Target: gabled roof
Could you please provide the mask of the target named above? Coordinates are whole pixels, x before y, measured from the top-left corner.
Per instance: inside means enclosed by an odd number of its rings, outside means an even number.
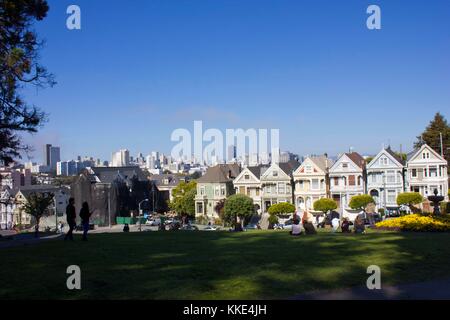
[[[172,174],[158,174],[156,175],[151,175],[149,179],[152,181],[154,181],[157,186],[176,186],[183,180],[184,182],[184,178],[180,178],[179,176]],[[165,182],[166,178],[168,180],[168,184],[166,183]]]
[[[300,166],[300,164],[299,162],[295,160],[291,160],[291,161],[283,163],[279,163],[278,165],[282,171],[283,170],[287,175],[291,176],[296,169]]]
[[[93,174],[99,180],[96,182],[105,183],[112,183],[119,176],[128,181],[133,177],[137,177],[139,181],[146,181],[147,179],[143,171],[139,167],[135,166],[131,166],[127,167],[92,167],[91,170]]]
[[[20,192],[25,198],[28,198],[31,194],[36,193],[55,193],[59,191],[60,190],[69,194],[70,193],[69,188],[50,185],[30,185],[32,186],[23,187],[19,188],[18,193]]]
[[[299,174],[303,173],[303,169],[304,165],[305,164],[309,161],[318,168],[325,173],[326,173],[328,169],[332,166],[333,162],[332,160],[325,156],[308,156],[298,168],[296,169],[295,174]],[[302,169],[299,168],[303,167],[302,168]]]
[[[404,165],[404,163],[403,159],[398,156],[391,148],[389,145],[388,148],[384,149],[388,154],[389,154],[397,161],[401,164]]]
[[[420,152],[422,152],[423,149],[428,148],[435,156],[443,161],[446,161],[439,153],[427,144],[423,144],[420,148],[417,148],[407,154],[407,161],[409,161],[413,158]]]
[[[353,153],[345,153],[346,156],[360,168],[363,169],[365,168],[365,164],[366,164],[365,160],[360,154],[356,152],[351,152]]]
[[[209,167],[204,175],[197,180],[197,182],[202,183],[223,183],[233,181],[239,174],[241,170],[240,166],[237,164],[220,164],[213,167]]]

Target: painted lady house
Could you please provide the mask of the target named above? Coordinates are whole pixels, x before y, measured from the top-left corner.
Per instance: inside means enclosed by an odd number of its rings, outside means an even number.
[[[215,211],[215,207],[218,202],[225,199],[236,192],[233,185],[233,181],[239,174],[241,170],[240,166],[237,164],[220,164],[213,167],[209,167],[204,175],[197,180],[197,193],[195,199],[195,208],[196,216],[206,215],[208,218],[219,217]]]
[[[444,157],[443,157],[428,145],[426,144],[408,154],[407,161],[407,167],[408,189],[412,192],[419,192],[425,197],[432,195],[435,189],[437,190],[439,195],[444,196],[448,201],[448,164]]]
[[[404,173],[404,161],[394,152],[389,148],[383,148],[370,162],[367,166],[367,177],[368,193],[374,198],[377,208],[384,208],[389,212],[398,210],[398,206],[396,200],[398,194],[404,192],[405,188]]]
[[[256,212],[261,215],[263,206],[262,199],[262,190],[260,177],[262,176],[269,167],[268,165],[260,165],[258,166],[251,166],[244,168],[242,172],[233,181],[235,192],[240,194],[244,194],[252,198],[255,206]]]
[[[345,153],[339,156],[337,160],[331,167],[329,172],[330,182],[330,193],[332,198],[337,202],[338,206],[341,210],[347,209],[351,198],[356,195],[366,194],[365,173],[366,166],[364,158],[358,152],[352,152],[350,153]]]
[[[325,155],[324,156],[314,157],[307,157],[304,161],[293,174],[295,189],[294,193],[296,209],[300,211],[307,210],[313,210],[313,205],[315,201],[323,198],[330,197],[329,178],[329,168],[333,162]]]
[[[263,213],[266,213],[271,205],[283,202],[293,203],[293,172],[299,167],[300,163],[296,161],[291,161],[278,164],[274,163],[262,174],[260,180],[261,180],[262,198],[261,197]]]

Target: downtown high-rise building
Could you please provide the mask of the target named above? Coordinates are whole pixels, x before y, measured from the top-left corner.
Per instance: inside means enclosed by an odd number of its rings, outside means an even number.
[[[112,154],[112,159],[111,166],[114,167],[120,167],[129,166],[130,164],[130,157],[129,150],[125,149],[122,149]]]
[[[43,164],[53,171],[57,169],[57,163],[61,161],[60,156],[60,147],[56,147],[51,145],[52,144],[47,144],[45,145],[44,146],[44,162]]]

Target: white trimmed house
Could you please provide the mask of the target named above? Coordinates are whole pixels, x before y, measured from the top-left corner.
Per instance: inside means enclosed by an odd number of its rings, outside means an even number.
[[[370,162],[367,166],[367,186],[368,194],[374,198],[377,208],[384,208],[387,210],[397,210],[398,208],[396,201],[398,194],[404,192],[405,188],[404,175],[404,165],[402,160],[389,147],[386,149],[382,149]]]
[[[329,166],[333,163],[325,156],[321,156],[319,157],[307,157],[304,161],[293,174],[295,188],[294,195],[296,207],[298,211],[309,210],[313,210],[313,205],[315,201],[324,198],[329,197],[329,183],[328,174]]]
[[[448,165],[447,161],[438,153],[425,143],[420,148],[415,150],[408,154],[407,163],[407,171],[408,189],[412,192],[419,192],[425,197],[432,195],[435,189],[438,190],[438,194],[444,196],[448,201],[448,173],[447,169]]]
[[[261,181],[262,195],[261,199],[262,203],[262,212],[266,213],[271,205],[284,202],[293,203],[293,179],[292,174],[297,169],[300,164],[296,161],[290,161],[290,162],[278,164],[274,163],[262,174],[260,179]]]
[[[352,197],[356,195],[366,194],[365,175],[365,160],[361,155],[355,152],[342,154],[332,166],[329,171],[330,183],[330,188],[331,198],[337,202],[338,207],[341,211],[347,208]]]
[[[261,182],[260,178],[262,173],[267,170],[267,166],[251,166],[245,168],[236,178],[233,182],[236,194],[244,194],[252,198],[256,209],[259,214],[261,213],[263,207],[262,202],[262,197]]]

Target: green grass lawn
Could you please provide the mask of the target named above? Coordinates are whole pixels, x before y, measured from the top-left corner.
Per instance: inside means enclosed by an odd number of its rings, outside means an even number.
[[[321,233],[315,236],[291,237],[286,232],[264,231],[242,233],[212,232],[158,232],[107,234],[90,235],[90,242],[81,242],[79,237],[72,243],[60,240],[20,247],[0,248],[0,299],[94,299],[239,299],[288,298],[307,291],[365,285],[367,277],[366,270],[369,265],[381,266],[383,284],[404,283],[439,278],[447,278],[450,259],[450,233],[414,233],[374,232],[364,235],[353,235]],[[82,273],[82,290],[70,291],[66,289],[66,267],[74,264],[80,266]]]

